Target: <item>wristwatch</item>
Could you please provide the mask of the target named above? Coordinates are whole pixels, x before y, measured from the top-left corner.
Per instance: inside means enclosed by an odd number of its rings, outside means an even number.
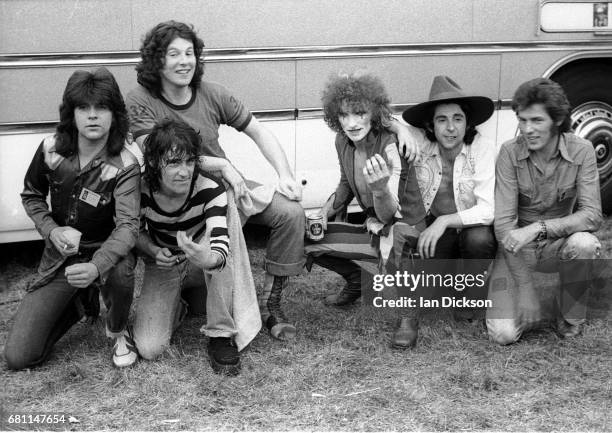
[[[547,239],[547,229],[546,225],[544,221],[541,220],[537,222],[540,226],[540,229],[538,235],[536,239],[538,241],[542,241],[546,239]]]

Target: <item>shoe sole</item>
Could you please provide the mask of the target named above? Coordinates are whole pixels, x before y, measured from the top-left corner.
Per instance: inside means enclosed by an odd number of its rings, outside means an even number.
[[[416,347],[416,342],[415,344],[409,345],[403,345],[391,344],[391,348],[399,350],[405,350],[414,349],[412,348]]]
[[[239,374],[241,370],[241,364],[240,360],[237,364],[221,364],[216,361],[211,357],[209,360],[212,368],[215,373],[230,376],[235,376]]]

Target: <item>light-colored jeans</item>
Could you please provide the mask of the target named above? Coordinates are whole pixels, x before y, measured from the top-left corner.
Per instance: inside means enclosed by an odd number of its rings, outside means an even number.
[[[488,297],[494,305],[488,309],[486,322],[490,338],[497,343],[505,345],[516,342],[521,336],[523,332],[529,329],[531,324],[524,323],[521,318],[520,298],[534,294],[533,272],[551,273],[558,272],[560,277],[560,288],[558,309],[562,319],[573,325],[581,324],[585,321],[593,260],[599,256],[601,245],[598,239],[589,232],[577,232],[566,238],[532,242],[525,246],[516,256],[508,252],[500,244],[490,279]]]
[[[153,259],[145,258],[145,270],[143,286],[140,296],[136,304],[135,317],[133,325],[133,336],[137,347],[141,356],[146,359],[153,359],[158,356],[168,347],[172,333],[179,325],[186,312],[186,302],[181,299],[182,292],[188,290],[194,290],[193,296],[198,294],[206,300],[207,322],[203,332],[210,337],[233,337],[237,332],[231,312],[232,298],[233,294],[231,286],[218,283],[232,280],[220,278],[222,272],[229,272],[229,266],[220,272],[212,273],[205,272],[191,263],[187,260],[169,269],[161,268],[154,264]]]
[[[152,359],[162,353],[169,344],[172,333],[180,323],[185,312],[183,298],[188,299],[192,312],[203,313],[202,305],[205,300],[207,319],[206,325],[200,330],[209,337],[233,337],[239,350],[243,350],[257,334],[261,326],[261,322],[248,254],[237,209],[235,204],[232,191],[228,190],[228,200],[227,221],[230,243],[229,254],[225,268],[219,271],[205,272],[192,264],[187,260],[169,270],[157,268],[152,258],[145,259],[145,275],[140,297],[136,303],[136,312],[133,327],[133,336],[141,356],[146,359]]]

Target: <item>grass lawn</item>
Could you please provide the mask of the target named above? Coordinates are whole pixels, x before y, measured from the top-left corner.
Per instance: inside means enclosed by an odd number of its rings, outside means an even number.
[[[263,331],[243,353],[241,375],[230,378],[214,374],[206,356],[206,338],[198,332],[204,318],[188,318],[174,335],[171,348],[156,362],[141,361],[133,368],[121,371],[111,367],[111,342],[103,336],[103,325],[76,324],[58,343],[48,363],[31,371],[11,372],[0,362],[0,410],[3,420],[0,430],[26,429],[117,430],[395,430],[517,430],[612,431],[612,282],[612,266],[605,265],[602,283],[592,293],[588,323],[582,336],[570,341],[560,339],[551,329],[528,333],[516,344],[504,348],[488,342],[484,326],[455,322],[448,311],[441,309],[422,318],[418,346],[412,351],[395,351],[388,346],[394,320],[391,314],[372,317],[370,311],[357,306],[344,310],[323,306],[321,299],[327,291],[341,289],[342,279],[315,266],[313,272],[294,279],[284,298],[284,307],[299,329],[294,343],[276,342]],[[0,261],[0,349],[4,346],[14,312],[23,293],[16,283],[35,268],[35,260],[18,253]],[[58,426],[6,424],[8,414],[39,413],[64,413],[79,421]],[[247,233],[256,283],[262,282],[263,239],[259,234]],[[599,233],[604,242],[606,258],[612,257],[611,219]]]

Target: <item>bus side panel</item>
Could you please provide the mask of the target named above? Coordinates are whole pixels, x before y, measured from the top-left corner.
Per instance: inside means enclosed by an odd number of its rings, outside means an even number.
[[[296,106],[295,95],[295,61],[259,61],[257,62],[234,62],[212,63],[205,65],[204,79],[217,82],[226,87],[252,111],[283,109],[292,109]]]
[[[0,172],[0,189],[2,196],[0,203],[0,243],[33,239],[39,238],[32,221],[26,214],[21,202],[20,194],[23,189],[23,179],[36,150],[44,137],[50,134],[44,133],[26,134],[0,135],[0,161],[2,165]]]
[[[129,2],[122,0],[31,0],[25,1],[5,0],[0,3],[0,53],[39,53],[62,52],[107,51],[135,49],[132,45],[132,14]]]
[[[89,67],[74,67],[11,69],[0,70],[0,92],[3,96],[3,104],[0,104],[0,123],[53,121],[59,118],[58,109],[68,78],[77,69],[93,70],[95,66]],[[205,79],[219,82],[227,87],[252,110],[277,109],[292,109],[295,105],[295,83],[294,62],[288,61],[263,62],[229,62],[208,64],[205,68]],[[115,76],[124,95],[136,85],[136,75],[133,65],[107,67]]]
[[[381,78],[394,104],[417,103],[427,99],[434,75],[448,75],[458,82],[465,91],[487,96],[493,99],[498,99],[499,56],[493,55],[475,55],[471,58],[455,56],[407,57],[396,57],[365,59],[340,59],[297,61],[297,107],[321,107],[320,97],[321,92],[330,75],[340,72],[349,73],[361,68],[368,70]],[[485,74],[474,74],[474,65],[478,65]]]
[[[504,53],[502,57],[501,67],[500,90],[503,99],[511,99],[518,86],[522,83],[528,80],[539,77],[553,64],[559,59],[564,57],[572,51],[556,51],[554,52],[538,52],[516,53]]]
[[[465,42],[470,40],[470,30],[473,26],[471,0],[465,0],[465,6],[452,11],[452,18],[448,19],[448,0],[381,0],[377,1],[365,0],[275,0],[255,1],[233,0],[210,0],[206,1],[184,0],[157,3],[152,8],[149,0],[133,0],[134,45],[138,45],[142,35],[158,22],[173,19],[190,23],[200,32],[208,48],[289,46],[409,43],[414,42]],[[367,17],[374,17],[370,22]]]
[[[75,70],[82,69],[91,70],[96,67],[79,68],[75,67],[58,68],[5,69],[0,71],[0,92],[3,102],[0,106],[0,123],[55,121],[59,119],[59,107],[65,87],[69,77]],[[108,68],[116,78],[121,90],[124,95],[135,83],[135,74],[132,66],[116,66]]]

